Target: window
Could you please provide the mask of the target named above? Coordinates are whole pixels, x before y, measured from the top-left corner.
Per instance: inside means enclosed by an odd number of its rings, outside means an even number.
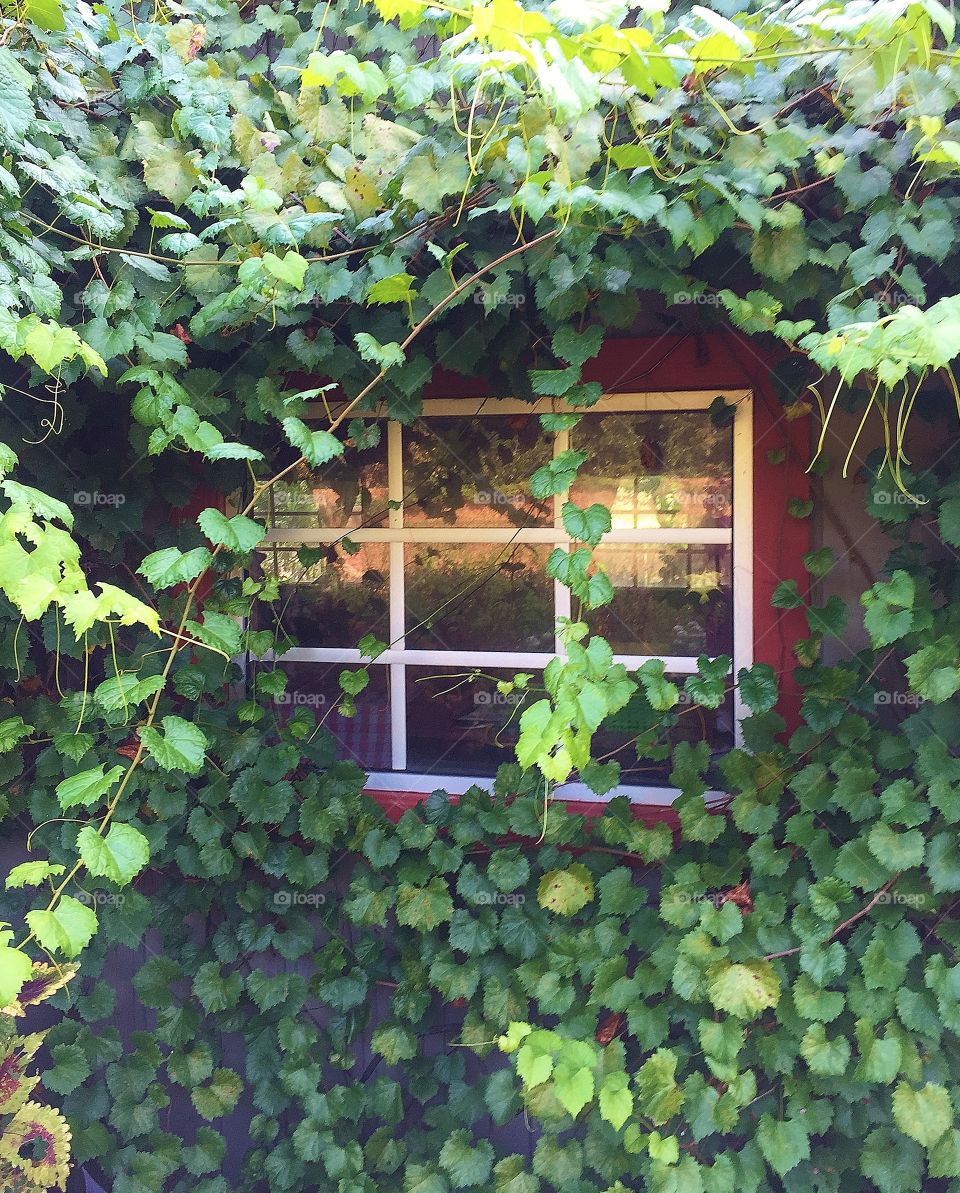
[[[550,579],[546,566],[551,550],[571,548],[560,514],[567,496],[583,507],[599,502],[611,510],[612,527],[595,554],[616,590],[611,604],[582,614],[630,670],[657,656],[678,679],[695,670],[697,655],[731,655],[734,669],[750,664],[752,649],[752,425],[750,393],[730,390],[722,395],[736,411],[728,426],[715,426],[707,411],[717,392],[607,395],[570,430],[547,437],[537,415],[557,410],[556,403],[463,399],[424,402],[423,416],[410,428],[388,421],[379,445],[312,472],[304,468],[265,497],[261,513],[271,529],[261,551],[264,570],[280,578],[282,621],[298,645],[282,656],[289,680],[285,703],[325,708],[341,754],[371,770],[371,788],[429,792],[439,786],[456,793],[511,759],[524,699],[498,692],[495,681],[523,671],[538,675],[560,646],[555,636],[556,618],[582,616],[568,588]],[[350,719],[333,711],[342,666],[363,662],[355,644],[368,632],[390,645],[370,666],[370,682]],[[528,493],[533,470],[569,447],[589,456],[569,493],[540,503]],[[677,732],[722,748],[734,742],[737,711],[733,699],[714,712],[692,707]],[[614,750],[637,731],[630,706],[601,729],[600,751]],[[634,793],[665,776],[633,768],[623,755],[624,779]]]

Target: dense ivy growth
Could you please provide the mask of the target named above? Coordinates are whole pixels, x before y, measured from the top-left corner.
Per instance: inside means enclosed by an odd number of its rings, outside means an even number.
[[[947,468],[912,474],[902,448],[914,406],[934,412],[957,390],[948,365],[960,352],[957,265],[958,86],[953,16],[937,0],[694,6],[451,4],[81,4],[28,0],[4,11],[0,56],[0,333],[6,389],[0,551],[3,776],[11,831],[29,826],[33,858],[8,876],[11,929],[0,938],[0,1009],[15,1015],[46,957],[81,965],[63,994],[44,1081],[71,1123],[76,1157],[94,1162],[120,1192],[250,1189],[575,1191],[912,1190],[960,1181],[956,926],[960,646],[956,606],[960,484]],[[822,641],[843,636],[848,611],[784,577],[774,603],[806,610],[811,635],[796,647],[804,724],[786,738],[775,673],[759,664],[735,677],[748,709],[744,740],[709,777],[707,751],[685,744],[672,752],[683,838],[641,824],[616,800],[590,832],[543,793],[574,770],[601,793],[616,785],[617,764],[590,759],[595,728],[632,698],[647,716],[637,752],[661,760],[680,694],[656,663],[627,676],[576,622],[491,799],[473,791],[455,808],[441,793],[391,826],[305,709],[280,727],[273,713],[285,680],[270,652],[288,642],[274,587],[247,574],[265,527],[252,516],[265,489],[299,465],[353,456],[375,442],[374,406],[410,423],[437,365],[485,378],[491,392],[556,398],[544,430],[570,425],[601,396],[582,366],[640,318],[693,331],[712,317],[790,346],[778,376],[788,417],[849,406],[884,423],[887,458],[871,462],[872,512],[903,536],[886,576],[863,597],[872,650],[827,667]],[[584,609],[607,602],[611,586],[588,562],[610,523],[601,509],[567,507],[565,522],[584,545],[563,577]],[[151,957],[132,981],[144,1029],[125,1040],[114,1027],[116,956],[144,945]],[[39,1170],[0,1118],[12,1188],[59,1180],[63,1158]],[[706,709],[722,701],[727,666],[705,658],[685,694]],[[532,1164],[495,1131],[522,1108],[541,1124]],[[572,454],[530,476],[535,497],[564,491],[582,461]],[[900,661],[909,718],[893,727],[875,701]],[[23,1043],[0,1035],[0,1074],[21,1094]],[[229,1155],[221,1121],[233,1112],[250,1121],[250,1147]],[[707,781],[731,792],[726,816],[706,812]],[[367,682],[362,666],[341,678],[345,710]],[[811,582],[830,578],[830,552],[807,556]],[[936,522],[939,552],[922,550],[913,529]]]

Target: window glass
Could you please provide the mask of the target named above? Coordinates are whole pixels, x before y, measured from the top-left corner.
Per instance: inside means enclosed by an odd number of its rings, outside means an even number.
[[[554,586],[545,569],[550,549],[547,545],[485,544],[409,544],[405,545],[406,621],[406,647],[436,650],[471,650],[552,651],[554,647]]]
[[[303,463],[261,497],[255,509],[256,516],[264,518],[271,527],[278,529],[341,527],[348,528],[384,526],[387,522],[388,494],[386,448],[382,441],[376,448],[333,461],[319,469],[313,470]]]
[[[622,544],[601,545],[593,555],[612,583],[616,595],[611,603],[585,614],[592,632],[606,638],[616,654],[716,655],[732,653],[732,603],[731,548],[725,545],[699,544],[678,545]]]
[[[482,677],[470,679],[471,669],[452,667],[412,667],[407,667],[407,707],[408,767],[416,771],[451,774],[492,775],[500,764],[514,760],[513,752],[519,733],[519,718],[524,708],[543,696],[541,674],[534,674],[529,693],[515,692],[506,695],[497,690],[497,680],[512,680],[515,670],[486,671]]]
[[[528,492],[531,473],[551,458],[551,444],[540,428],[538,415],[522,414],[506,417],[484,416],[471,419],[454,416],[423,418],[404,432],[404,525],[428,527],[510,527],[551,525],[553,521],[553,502],[536,502]]]
[[[389,547],[382,543],[362,543],[352,555],[339,546],[303,548],[273,546],[264,552],[262,568],[265,575],[276,575],[280,581],[280,599],[275,609],[285,632],[301,646],[354,648],[363,634],[372,633],[383,640],[389,640]]]
[[[688,412],[610,413],[587,416],[570,432],[571,446],[589,455],[570,491],[572,500],[582,507],[598,502],[611,510],[613,529],[628,529],[729,527],[732,523],[732,428],[715,428],[705,411]]]

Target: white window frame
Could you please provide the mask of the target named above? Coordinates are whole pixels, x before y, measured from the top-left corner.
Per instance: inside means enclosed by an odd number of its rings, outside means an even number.
[[[387,542],[390,554],[389,623],[391,646],[372,662],[354,648],[295,647],[281,655],[279,662],[329,662],[390,668],[392,771],[369,773],[367,786],[369,790],[420,793],[441,789],[458,796],[474,785],[492,791],[493,779],[406,771],[406,701],[392,698],[395,692],[405,692],[406,665],[453,666],[540,670],[563,649],[558,639],[552,653],[407,649],[404,643],[405,592],[404,545],[408,543],[502,543],[570,546],[570,537],[562,526],[561,511],[567,493],[554,496],[554,526],[521,528],[403,527],[402,425],[387,421],[388,496],[392,504],[385,527],[356,529],[346,527],[270,529],[263,545],[320,546],[348,537],[355,542]],[[541,399],[533,404],[515,399],[428,399],[423,402],[422,417],[459,416],[472,419],[500,415],[570,412],[587,416],[608,413],[682,412],[707,410],[719,395],[733,408],[732,527],[720,528],[645,528],[641,530],[612,530],[603,537],[603,544],[625,542],[644,544],[732,544],[732,674],[753,663],[753,398],[748,389],[607,394],[589,409],[572,409],[557,399]],[[582,784],[571,782],[558,786],[555,796],[600,803],[622,794],[639,803],[670,805],[679,793],[671,787],[623,785],[599,797]],[[651,658],[663,658],[669,673],[695,673],[696,659],[688,656],[614,655],[632,671]],[[555,580],[555,609],[557,616],[571,615],[571,590]],[[738,688],[734,693],[735,734],[739,745],[743,707]],[[569,432],[554,435],[554,456],[569,447]],[[385,408],[365,417],[387,418]]]

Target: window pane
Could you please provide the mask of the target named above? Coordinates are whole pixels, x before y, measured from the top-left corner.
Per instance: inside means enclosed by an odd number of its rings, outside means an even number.
[[[470,417],[466,415],[420,419],[413,427],[404,429],[404,524],[408,526],[508,527],[552,525],[552,502],[536,502],[529,494],[529,479],[535,469],[548,462],[553,450],[550,438],[542,433],[537,415]]]
[[[405,549],[406,621],[406,646],[422,649],[473,650],[553,651],[554,645],[554,587],[545,570],[550,548],[546,546],[495,544],[436,545],[408,544]]]
[[[389,550],[388,545],[363,543],[352,556],[337,547],[301,548],[299,554],[311,564],[305,567],[296,548],[272,547],[263,552],[262,570],[266,576],[275,575],[280,579],[280,601],[276,608],[284,630],[298,645],[353,648],[364,634],[371,633],[389,642]],[[312,562],[318,555],[322,556],[318,562]]]
[[[389,667],[370,666],[368,687],[355,699],[357,712],[354,717],[343,717],[336,710],[342,695],[338,678],[345,665],[336,663],[291,662],[280,664],[288,676],[287,691],[274,698],[278,719],[283,723],[299,708],[309,708],[334,738],[337,759],[353,761],[368,771],[390,769],[392,764],[389,689]]]
[[[607,639],[616,654],[705,655],[732,654],[732,607],[731,552],[730,546],[697,544],[682,545],[612,544],[597,548],[594,559],[606,573],[616,592],[612,602],[585,615],[592,631]]]
[[[520,714],[527,705],[542,697],[542,677],[536,674],[530,684],[539,689],[525,695],[519,692],[505,695],[496,690],[496,679],[511,680],[516,671],[487,672],[484,677],[465,682],[466,669],[453,667],[407,667],[407,748],[408,766],[411,770],[439,774],[493,775],[500,763],[515,761],[514,750],[518,735]]]
[[[302,463],[285,479],[261,497],[255,508],[255,516],[265,519],[275,529],[287,528],[385,526],[388,501],[386,453],[385,443],[361,453],[349,450],[345,459],[333,461],[314,471]]]
[[[732,523],[732,428],[716,428],[706,412],[617,413],[588,415],[571,432],[571,446],[589,455],[571,490],[571,498],[582,507],[597,502],[611,509],[613,529],[729,527]]]

